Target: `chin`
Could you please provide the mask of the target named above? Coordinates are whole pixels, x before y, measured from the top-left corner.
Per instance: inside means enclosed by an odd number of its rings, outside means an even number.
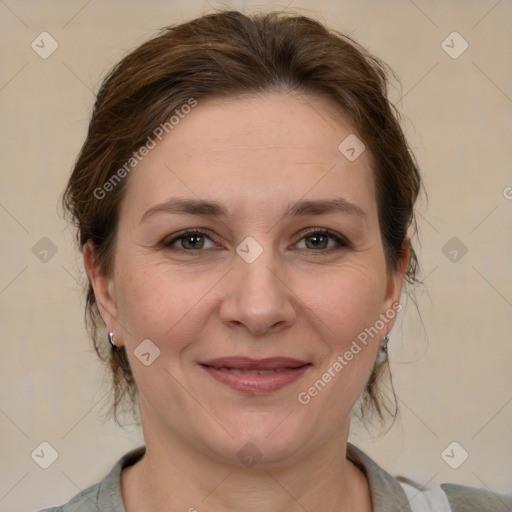
[[[251,413],[246,420],[231,424],[228,430],[231,436],[226,433],[227,432],[217,425],[215,438],[211,437],[213,430],[209,431],[210,437],[203,442],[215,455],[229,465],[263,468],[277,467],[291,462],[300,455],[301,451],[305,450],[308,441],[312,440],[304,428],[299,428],[297,421],[292,419],[290,415],[287,419],[285,414],[277,416],[273,414],[263,414],[259,416]]]

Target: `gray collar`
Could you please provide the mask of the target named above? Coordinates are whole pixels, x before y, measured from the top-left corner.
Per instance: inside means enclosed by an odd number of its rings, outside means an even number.
[[[373,512],[411,512],[406,495],[399,482],[379,466],[363,452],[349,442],[347,448],[347,458],[361,469],[368,479],[373,503]],[[145,453],[145,446],[141,446],[125,454],[113,467],[109,473],[101,482],[98,489],[98,507],[100,511],[125,512],[121,490],[121,473],[124,468],[133,464],[140,460]]]
[[[354,445],[347,443],[347,458],[361,469],[365,474],[369,482],[373,505],[373,512],[412,512],[405,492],[397,479],[392,476],[375,463],[372,459]]]

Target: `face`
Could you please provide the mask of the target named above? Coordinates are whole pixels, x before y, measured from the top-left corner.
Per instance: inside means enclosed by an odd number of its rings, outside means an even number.
[[[198,453],[235,462],[249,449],[270,464],[307,455],[331,443],[347,440],[351,409],[366,385],[381,339],[393,326],[403,275],[387,271],[380,233],[370,152],[350,160],[337,148],[354,130],[348,121],[332,117],[333,106],[323,100],[280,94],[226,100],[204,99],[138,164],[129,177],[120,213],[113,271],[109,277],[97,272],[89,246],[84,252],[86,269],[93,284],[102,317],[115,334],[115,343],[125,345],[139,392],[143,425],[148,446],[152,439],[172,439]]]

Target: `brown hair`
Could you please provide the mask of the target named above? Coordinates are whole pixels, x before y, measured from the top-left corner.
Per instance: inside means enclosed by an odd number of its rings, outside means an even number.
[[[176,111],[192,99],[249,94],[277,91],[319,96],[328,100],[349,118],[373,157],[380,230],[389,273],[397,271],[409,227],[415,224],[414,205],[421,187],[419,172],[399,124],[399,114],[387,98],[389,68],[350,38],[327,28],[319,22],[307,17],[277,12],[248,16],[236,11],[220,11],[165,29],[122,59],[105,78],[97,96],[86,140],[78,157],[63,197],[63,205],[77,229],[77,239],[80,249],[89,240],[93,241],[98,267],[107,275],[111,273],[119,211],[126,187],[126,179],[120,180],[98,199],[97,190],[108,190],[105,186],[147,141],[157,127],[167,122]],[[107,343],[92,287],[89,282],[85,307],[86,324],[98,356],[110,365],[113,382],[113,410],[117,422],[119,405],[131,404],[131,411],[135,412],[137,390],[124,348],[113,352]],[[375,366],[360,400],[362,417],[372,409],[382,421],[385,411],[393,413],[382,401],[377,383],[389,367],[387,359]],[[406,280],[416,284],[417,258],[411,246]]]

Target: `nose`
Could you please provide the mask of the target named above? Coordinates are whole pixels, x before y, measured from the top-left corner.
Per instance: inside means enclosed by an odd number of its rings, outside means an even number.
[[[255,261],[249,263],[242,258],[237,256],[234,262],[234,267],[227,277],[225,292],[220,310],[220,315],[223,322],[230,327],[246,328],[253,336],[262,336],[279,332],[293,324],[296,317],[296,311],[294,307],[294,295],[281,266],[277,264],[271,249],[265,249]]]

